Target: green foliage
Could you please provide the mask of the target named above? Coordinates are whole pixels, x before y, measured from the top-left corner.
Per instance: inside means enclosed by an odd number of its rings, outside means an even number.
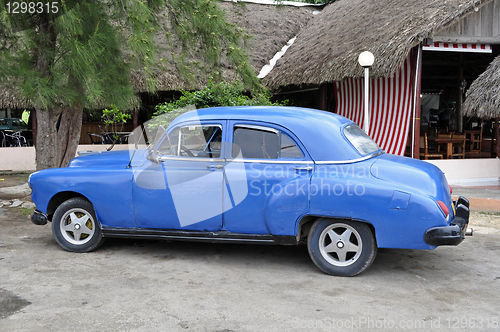
[[[166,128],[171,121],[181,114],[186,111],[186,107],[192,105],[197,109],[204,108],[222,106],[251,106],[268,105],[283,106],[287,105],[288,101],[272,103],[270,99],[271,95],[267,92],[261,92],[250,97],[244,94],[244,90],[243,86],[239,84],[219,83],[215,83],[210,78],[208,84],[201,89],[193,92],[187,91],[182,91],[182,96],[178,99],[170,102],[159,104],[155,107],[154,117],[158,117],[158,121],[153,121],[151,126],[156,127],[161,124]]]
[[[157,43],[159,34],[167,35],[175,49],[172,62],[185,78],[203,77],[204,73],[211,72],[217,80],[221,78],[221,59],[225,59],[236,71],[247,89],[263,90],[250,65],[243,48],[248,37],[241,29],[227,22],[225,15],[214,0],[122,0],[118,1],[96,0],[79,1],[69,0],[58,2],[60,12],[56,15],[46,13],[30,15],[10,14],[6,12],[6,0],[0,0],[0,79],[14,87],[39,110],[51,109],[59,105],[66,105],[75,108],[98,108],[105,105],[115,104],[122,109],[130,109],[138,104],[131,83],[131,72],[135,72],[143,78],[149,92],[154,92],[156,87],[154,70],[158,69],[158,53],[162,46]]]
[[[111,110],[105,109],[102,112],[102,118],[105,125],[109,125],[122,124],[126,123],[127,120],[131,119],[131,115],[129,114],[124,113],[118,109],[115,105],[112,105],[112,106]]]
[[[110,137],[113,143],[107,150],[111,150],[121,137],[117,133],[123,131],[123,126],[127,121],[127,120],[131,119],[131,115],[125,113],[121,111],[113,104],[111,110],[105,109],[102,112],[102,117],[103,121],[106,126],[106,130],[104,131],[110,132]],[[107,129],[109,125],[110,129]]]
[[[130,84],[130,70],[134,67],[125,60],[122,47],[125,36],[116,32],[116,25],[120,20],[120,16],[110,17],[104,1],[66,1],[59,4],[62,15],[57,16],[43,13],[34,15],[7,15],[3,11],[0,24],[3,35],[7,41],[0,50],[0,58],[4,64],[0,76],[6,77],[26,99],[31,100],[36,108],[40,110],[50,109],[57,105],[66,105],[72,107],[89,107],[94,108],[100,105],[113,103],[128,108],[135,93]],[[17,25],[18,31],[7,28]],[[138,51],[131,46],[133,53]]]

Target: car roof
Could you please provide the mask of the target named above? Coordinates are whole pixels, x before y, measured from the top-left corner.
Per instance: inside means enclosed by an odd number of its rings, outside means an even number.
[[[213,120],[257,121],[281,126],[289,130],[300,140],[307,150],[314,161],[343,161],[357,159],[363,156],[346,140],[341,130],[345,125],[353,123],[351,120],[330,112],[323,111],[305,108],[274,106],[236,106],[234,107],[217,107],[200,109],[184,113],[175,119],[170,125],[171,128],[185,122]]]

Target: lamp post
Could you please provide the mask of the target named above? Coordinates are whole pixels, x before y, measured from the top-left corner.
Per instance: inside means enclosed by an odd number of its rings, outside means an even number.
[[[359,64],[364,68],[364,125],[365,133],[369,136],[369,68],[373,65],[374,61],[374,55],[368,51],[364,51],[359,55],[358,60]]]

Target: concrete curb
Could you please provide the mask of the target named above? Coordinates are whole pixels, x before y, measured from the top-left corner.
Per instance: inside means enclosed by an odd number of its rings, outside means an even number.
[[[0,198],[9,199],[18,198],[22,198],[27,196],[30,195],[31,191],[28,184],[26,183],[24,184],[10,187],[0,188]]]

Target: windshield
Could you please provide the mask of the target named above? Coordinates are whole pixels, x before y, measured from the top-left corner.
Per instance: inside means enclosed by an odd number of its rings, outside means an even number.
[[[344,129],[344,135],[362,156],[374,153],[380,149],[376,143],[363,131],[355,124],[348,124]]]

